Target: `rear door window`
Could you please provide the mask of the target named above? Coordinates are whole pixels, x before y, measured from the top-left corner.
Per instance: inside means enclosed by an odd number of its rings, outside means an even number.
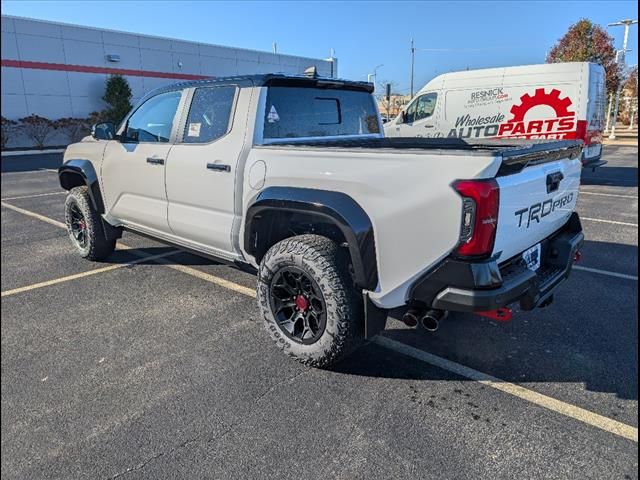
[[[225,135],[230,129],[232,114],[236,91],[236,86],[222,86],[220,87],[213,87],[197,88],[194,93],[185,127],[183,139],[183,143],[209,143]]]
[[[369,93],[362,91],[297,87],[281,87],[276,86],[268,88],[264,122],[264,139],[276,139],[376,134],[380,133],[377,111],[373,98]]]

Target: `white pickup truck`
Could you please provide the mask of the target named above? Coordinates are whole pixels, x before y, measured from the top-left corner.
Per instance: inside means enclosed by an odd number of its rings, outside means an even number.
[[[567,278],[584,239],[575,208],[580,180],[581,142],[565,141],[534,144],[470,144],[458,139],[384,138],[370,84],[302,76],[260,75],[178,84],[152,92],[137,105],[117,129],[111,123],[96,124],[90,137],[68,147],[59,171],[60,185],[69,191],[64,211],[71,241],[83,257],[100,261],[111,253],[124,228],[206,256],[258,270],[258,301],[267,331],[282,350],[303,363],[326,368],[363,339],[384,329],[388,310],[406,305],[405,324],[433,329],[448,311],[478,312],[499,318],[513,302],[526,310],[551,303],[555,289]]]

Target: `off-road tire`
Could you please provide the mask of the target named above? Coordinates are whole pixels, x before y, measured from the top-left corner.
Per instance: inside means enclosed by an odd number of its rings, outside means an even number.
[[[354,349],[361,341],[363,303],[349,273],[349,257],[347,252],[330,239],[317,235],[306,234],[285,239],[272,246],[261,261],[258,276],[257,296],[265,328],[277,346],[289,356],[306,365],[321,368],[327,368]],[[300,269],[316,283],[320,290],[325,301],[326,321],[323,334],[313,343],[304,344],[290,338],[276,320],[271,307],[271,283],[279,270],[292,267]]]
[[[105,226],[102,219],[92,204],[86,186],[79,186],[71,189],[66,197],[65,206],[65,221],[71,242],[83,258],[94,261],[99,261],[105,259],[115,250],[116,238],[107,238],[105,231]],[[86,246],[80,245],[74,236],[72,229],[72,210],[75,205],[84,218],[86,226],[85,230],[86,234]]]

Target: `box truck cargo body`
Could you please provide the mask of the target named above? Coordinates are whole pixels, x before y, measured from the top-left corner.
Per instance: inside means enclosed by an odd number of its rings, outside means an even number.
[[[471,140],[491,138],[498,139],[578,139],[584,141],[583,166],[597,166],[606,163],[601,160],[606,98],[605,73],[603,67],[596,63],[559,63],[499,68],[447,73],[437,77],[424,86],[401,113],[396,118],[385,125],[385,137],[445,137]]]

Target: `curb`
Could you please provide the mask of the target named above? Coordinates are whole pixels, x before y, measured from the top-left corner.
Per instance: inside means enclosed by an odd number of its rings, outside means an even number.
[[[603,145],[608,146],[633,146],[637,147],[638,145],[638,141],[636,140],[609,140],[607,141],[603,141]]]
[[[54,153],[61,153],[66,150],[62,148],[60,149],[38,150],[11,151],[3,151],[0,155],[3,157],[7,157],[27,155],[43,154]]]

